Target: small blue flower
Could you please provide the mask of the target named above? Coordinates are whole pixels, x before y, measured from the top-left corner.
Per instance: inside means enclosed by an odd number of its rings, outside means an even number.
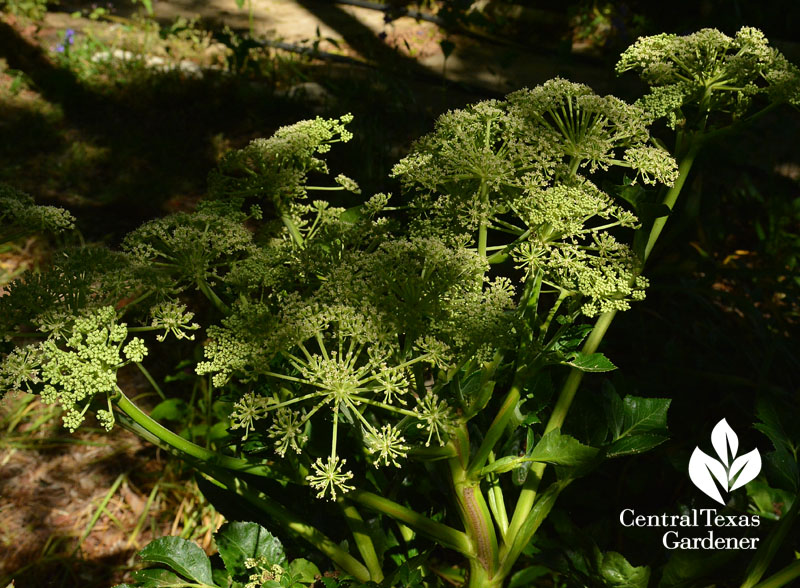
[[[67,29],[64,34],[64,44],[67,45],[71,45],[74,43],[75,31],[72,29]]]

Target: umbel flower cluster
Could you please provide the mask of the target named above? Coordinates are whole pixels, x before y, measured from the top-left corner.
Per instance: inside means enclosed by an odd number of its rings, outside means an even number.
[[[754,100],[764,96],[773,104],[785,102],[800,106],[800,71],[779,52],[770,46],[762,32],[755,28],[744,27],[732,38],[715,29],[704,29],[690,35],[663,34],[642,38],[624,51],[617,65],[617,72],[636,71],[652,91],[637,102],[654,118],[666,117],[670,128],[683,127],[687,122],[687,117],[704,118],[712,111],[719,117],[724,113],[735,120],[744,115]]]
[[[63,425],[72,432],[83,422],[92,400],[96,395],[106,399],[107,408],[98,410],[97,418],[107,430],[111,429],[115,420],[109,398],[116,392],[116,371],[124,365],[132,362],[141,363],[148,352],[142,339],[134,337],[125,343],[128,333],[126,325],[117,323],[115,310],[111,307],[102,307],[74,319],[68,331],[59,336],[54,333],[42,343],[14,349],[6,359],[0,381],[4,389],[23,389],[34,392],[36,385],[41,385],[40,394],[44,403],[61,405],[63,412]]]
[[[385,209],[389,198],[379,194],[357,209],[335,209],[318,202],[299,205],[313,189],[295,174],[297,200],[286,201],[286,191],[236,190],[237,207],[246,208],[252,202],[292,220],[258,244],[259,253],[234,263],[221,281],[234,291],[244,291],[218,326],[210,327],[198,373],[212,375],[215,386],[243,390],[231,413],[232,427],[249,443],[271,445],[280,457],[307,460],[307,483],[322,497],[333,499],[352,488],[359,455],[341,452],[355,441],[374,466],[398,467],[415,447],[445,445],[455,423],[477,400],[454,395],[453,377],[466,366],[479,367],[500,351],[513,350],[522,334],[531,328],[519,305],[534,281],[564,309],[564,323],[612,309],[622,310],[644,295],[645,280],[637,274],[637,259],[615,232],[638,227],[637,217],[596,186],[593,176],[617,168],[628,183],[670,184],[676,176],[676,164],[668,154],[650,141],[644,111],[617,99],[597,96],[586,86],[556,79],[538,88],[517,92],[504,101],[489,101],[443,115],[432,134],[421,139],[392,172],[405,187],[411,214],[402,220]],[[261,141],[226,159],[243,166],[242,185],[255,186],[285,172],[278,168],[291,158],[279,150],[300,141]],[[327,455],[316,456],[321,419],[331,434]],[[510,269],[493,277],[492,265],[507,260]],[[302,127],[279,130],[280,137],[290,137]],[[529,352],[548,355],[544,345]],[[305,154],[318,149],[304,142]],[[322,165],[302,163],[303,170]]]
[[[4,389],[32,390],[65,408],[65,425],[73,431],[93,404],[102,423],[111,428],[119,368],[144,361],[149,348],[170,336],[187,342],[202,333],[204,358],[195,371],[231,400],[230,434],[240,438],[243,450],[257,455],[269,448],[300,471],[319,497],[332,499],[353,488],[355,475],[367,463],[385,468],[399,467],[415,449],[447,444],[455,423],[482,408],[476,386],[458,382],[502,353],[525,354],[542,364],[567,362],[565,346],[548,342],[557,318],[562,326],[611,309],[623,310],[644,296],[646,280],[638,274],[638,260],[621,237],[639,225],[636,216],[598,187],[598,174],[615,174],[620,183],[671,184],[677,169],[670,155],[650,140],[645,112],[616,98],[598,96],[585,86],[557,79],[535,88],[447,113],[392,171],[405,190],[406,214],[388,207],[390,196],[381,193],[348,210],[309,197],[315,190],[360,192],[354,181],[340,175],[332,185],[310,185],[310,177],[324,178],[329,169],[320,157],[335,143],[350,140],[349,117],[300,122],[226,156],[210,176],[211,196],[192,213],[180,213],[146,223],[124,239],[122,253],[89,249],[73,253],[36,278],[17,284],[2,302],[5,333],[40,332],[46,341],[16,348],[5,360],[0,377]],[[202,330],[188,304],[196,290],[211,304],[202,316],[219,317]],[[530,308],[540,297],[551,304],[546,316],[530,316]],[[71,294],[63,295],[58,284],[70,273]]]

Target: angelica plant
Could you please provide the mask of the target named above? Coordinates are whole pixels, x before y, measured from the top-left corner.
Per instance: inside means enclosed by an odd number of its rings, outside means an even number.
[[[623,55],[620,70],[641,68],[654,93],[633,105],[562,79],[446,113],[391,171],[402,187],[401,199],[382,193],[360,200],[358,184],[341,174],[331,179],[324,157],[333,144],[349,141],[349,116],[300,122],[226,155],[209,177],[209,197],[194,211],[150,221],[126,237],[120,253],[97,248],[67,251],[49,270],[15,284],[0,304],[4,336],[14,344],[0,367],[1,388],[35,392],[65,408],[65,425],[74,430],[91,409],[108,429],[117,422],[189,461],[219,493],[247,504],[277,528],[308,542],[358,582],[398,583],[385,547],[409,545],[402,558],[429,546],[455,551],[465,562],[455,580],[473,587],[502,587],[565,488],[607,459],[647,451],[665,440],[668,399],[607,396],[609,422],[598,422],[590,440],[561,433],[583,373],[614,370],[614,363],[596,350],[615,314],[644,299],[648,282],[642,270],[665,220],[643,205],[661,199],[671,209],[692,165],[685,162],[730,117],[740,122],[759,100],[795,102],[795,71],[771,49],[756,51],[762,37],[749,30],[732,41],[714,32],[639,41]],[[196,343],[194,373],[210,396],[227,402],[226,438],[198,445],[150,418],[120,385],[119,371],[135,366],[164,395],[144,364],[166,349],[190,349]],[[612,553],[600,558],[603,577],[623,576],[637,587],[650,574]],[[657,117],[666,117],[685,141],[672,153],[650,132]],[[542,393],[542,381],[565,372],[564,387],[551,404]],[[310,196],[334,191],[349,195],[355,205],[344,209]],[[756,88],[730,99],[714,95],[752,82]],[[710,99],[685,79],[706,81]],[[280,501],[281,495],[302,506],[299,513]],[[446,574],[432,559],[427,572]],[[310,523],[321,509],[327,522]],[[414,480],[431,482],[414,493]],[[256,563],[264,578],[274,572]],[[666,95],[671,108],[656,105]]]

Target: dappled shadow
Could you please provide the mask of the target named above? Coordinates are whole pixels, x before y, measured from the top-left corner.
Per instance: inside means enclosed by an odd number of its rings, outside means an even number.
[[[19,187],[58,200],[72,208],[84,207],[90,218],[84,228],[91,239],[124,232],[162,212],[165,202],[176,196],[197,196],[205,191],[205,176],[215,163],[218,149],[214,142],[220,133],[234,136],[260,128],[267,135],[279,124],[290,120],[297,106],[275,96],[269,83],[243,83],[213,70],[196,79],[177,72],[142,71],[123,85],[115,85],[113,80],[102,86],[86,86],[70,71],[52,63],[41,49],[22,37],[14,28],[0,21],[0,54],[12,69],[24,71],[36,91],[48,102],[57,105],[61,114],[49,118],[18,104],[0,106],[8,116],[0,132],[5,167],[0,178],[16,183]],[[98,207],[113,205],[114,215],[101,212]]]

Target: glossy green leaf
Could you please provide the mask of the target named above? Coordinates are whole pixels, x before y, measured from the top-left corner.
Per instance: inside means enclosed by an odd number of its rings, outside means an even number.
[[[364,218],[363,211],[363,205],[358,205],[347,209],[342,212],[339,217],[342,222],[354,224],[360,221]]]
[[[571,325],[564,328],[557,340],[552,344],[552,351],[575,352],[586,337],[593,327],[592,325],[585,325]]]
[[[310,584],[315,581],[317,576],[321,576],[321,573],[318,567],[312,562],[302,558],[299,558],[292,561],[289,566],[289,571],[291,575],[296,582]]]
[[[667,412],[672,399],[656,398],[646,398],[627,395],[624,399],[622,405],[622,427],[617,439],[627,436],[658,432],[664,432],[667,428]]]
[[[152,542],[139,552],[138,556],[146,562],[159,563],[167,566],[179,574],[187,578],[203,584],[213,585],[210,561],[204,551],[194,542],[178,537],[162,537]]]
[[[598,568],[605,585],[609,588],[647,588],[650,575],[650,569],[645,566],[633,567],[621,554],[612,551],[604,554],[599,562]]]
[[[598,449],[582,444],[573,437],[566,435],[561,435],[558,430],[554,430],[542,437],[540,441],[527,456],[505,456],[487,465],[480,470],[480,475],[484,476],[491,473],[500,474],[522,467],[531,462],[544,462],[564,466],[579,466],[588,464],[598,454]]]
[[[586,465],[594,459],[598,452],[596,448],[585,445],[569,435],[562,435],[557,428],[544,435],[532,450],[528,457],[532,461],[545,462],[565,466],[579,466]]]
[[[585,372],[605,372],[617,369],[615,365],[604,355],[601,353],[583,354],[585,353],[578,351],[573,353],[561,363],[570,366]]]
[[[220,555],[233,578],[245,578],[250,574],[244,563],[246,559],[253,558],[265,557],[270,565],[278,564],[285,568],[286,559],[281,542],[260,525],[250,522],[231,522],[222,526],[214,536]]]
[[[221,566],[217,556],[211,557],[212,565],[212,577],[216,585],[226,587],[231,586],[232,580],[229,572],[225,568]]]
[[[638,454],[648,451],[653,448],[668,440],[669,436],[654,434],[642,434],[623,438],[613,443],[607,448],[607,457],[616,457],[624,455]]]
[[[795,498],[793,494],[784,490],[770,487],[767,483],[759,479],[748,482],[745,487],[748,495],[752,500],[758,515],[773,520],[779,520],[791,507],[794,502]]]
[[[133,574],[136,588],[159,588],[182,587],[186,586],[186,580],[180,577],[173,572],[162,569],[147,569],[138,571]]]

